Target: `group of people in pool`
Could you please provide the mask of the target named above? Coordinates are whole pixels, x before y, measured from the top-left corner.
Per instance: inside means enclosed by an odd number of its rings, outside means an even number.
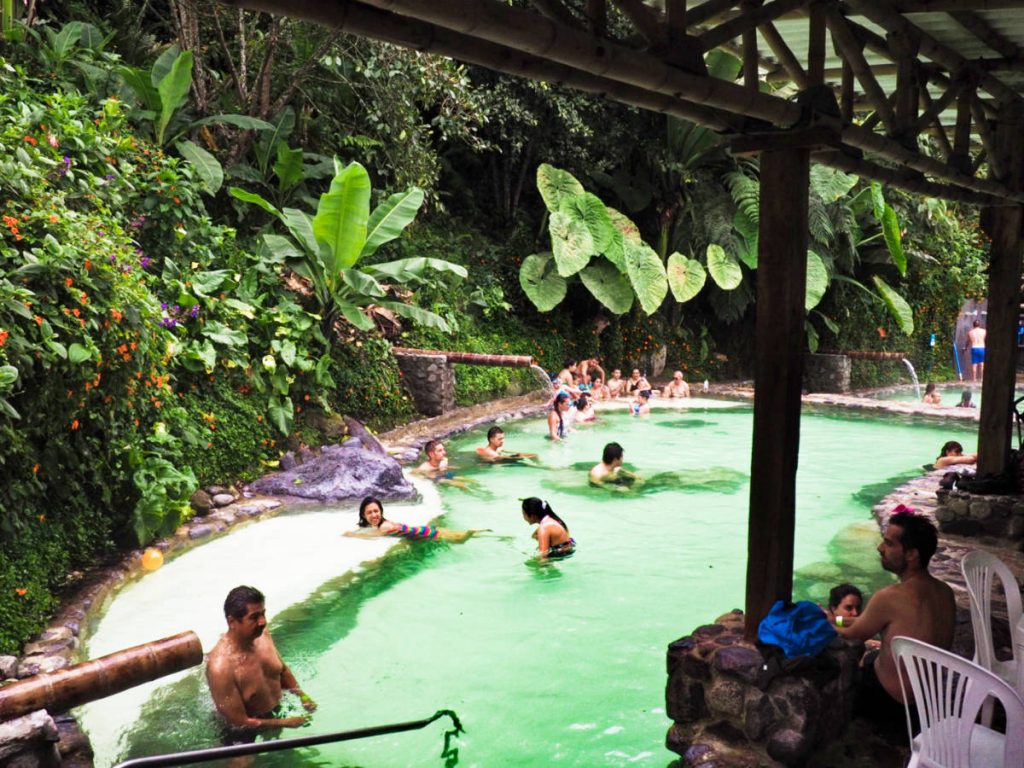
[[[691,391],[681,371],[675,371],[671,381],[661,390],[655,390],[639,368],[634,368],[629,378],[623,380],[621,368],[613,369],[611,377],[606,379],[598,360],[594,358],[578,361],[567,357],[562,370],[552,379],[556,390],[551,402],[551,409],[548,415],[549,437],[554,441],[560,441],[569,433],[572,423],[593,421],[596,417],[593,402],[628,398],[629,412],[636,417],[650,413],[649,401],[655,393],[667,398],[691,398]]]
[[[924,393],[922,397],[922,403],[929,405],[937,406],[941,406],[941,394],[933,381],[926,384]],[[962,392],[960,401],[954,407],[963,408],[977,408],[976,404],[972,402],[972,391],[968,389]]]

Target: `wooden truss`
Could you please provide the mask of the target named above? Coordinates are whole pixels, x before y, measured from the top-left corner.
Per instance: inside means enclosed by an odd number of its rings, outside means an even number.
[[[781,134],[813,126],[829,128],[830,144],[814,148],[813,160],[925,195],[988,205],[1024,202],[1024,195],[1012,181],[1008,159],[994,147],[995,128],[1021,99],[1022,78],[1010,76],[1024,69],[1024,51],[975,9],[1024,8],[1024,0],[712,0],[688,8],[686,0],[661,0],[659,9],[641,0],[536,0],[517,6],[496,0],[223,0],[226,4],[304,18],[345,31],[451,57],[509,73],[557,83],[647,109],[682,117],[725,134]],[[906,17],[905,13],[941,13],[951,27],[991,52],[991,56],[968,58]],[[716,48],[728,49],[743,61],[742,81],[732,82],[710,77],[702,63],[704,54]],[[987,165],[988,177],[980,177],[976,170]]]

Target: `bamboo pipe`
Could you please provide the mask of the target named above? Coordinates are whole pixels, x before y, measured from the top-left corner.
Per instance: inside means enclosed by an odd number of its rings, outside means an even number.
[[[132,687],[200,664],[204,658],[199,638],[193,631],[180,634],[126,649],[55,672],[36,675],[0,688],[0,723],[41,709],[62,713],[73,707],[118,693]]]
[[[467,352],[453,352],[400,347],[393,347],[394,355],[430,355],[446,357],[448,363],[491,366],[500,367],[530,367],[536,363],[531,356],[515,355],[497,355]]]
[[[881,351],[840,351],[822,350],[821,354],[841,355],[851,358],[877,360],[901,360],[906,357],[906,353]]]

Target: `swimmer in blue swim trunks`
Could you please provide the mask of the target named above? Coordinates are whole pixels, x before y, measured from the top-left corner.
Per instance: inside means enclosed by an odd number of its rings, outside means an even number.
[[[522,506],[522,512],[524,520],[529,523],[539,525],[532,535],[538,541],[538,552],[541,560],[565,557],[574,553],[576,546],[574,539],[570,536],[567,526],[563,520],[555,513],[547,502],[535,497],[523,499]]]
[[[375,538],[382,536],[390,536],[411,539],[442,540],[457,542],[463,542],[479,533],[490,531],[492,529],[469,529],[465,531],[456,531],[433,526],[411,526],[386,520],[383,515],[383,505],[378,498],[367,496],[360,503],[358,524],[361,530],[343,532],[344,537]]]
[[[970,347],[972,370],[972,379],[976,381],[981,380],[983,377],[985,354],[985,345],[987,332],[985,328],[981,327],[980,322],[974,319],[972,329],[967,333]]]

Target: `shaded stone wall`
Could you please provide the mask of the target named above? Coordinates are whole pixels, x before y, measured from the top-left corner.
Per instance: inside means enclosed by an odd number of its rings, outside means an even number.
[[[1024,495],[978,495],[959,490],[938,489],[936,493],[938,501],[934,514],[942,532],[964,536],[994,536],[1013,542],[1024,540]]]
[[[850,389],[851,362],[850,358],[844,355],[824,354],[807,354],[804,358],[804,376],[803,384],[806,391],[813,393],[847,393]]]
[[[429,416],[437,416],[455,410],[454,386],[455,382],[454,369],[445,355],[433,355],[401,353],[395,356],[418,413]]]
[[[668,679],[666,690],[667,715],[674,721],[667,734],[666,747],[682,756],[684,766],[729,766],[733,768],[804,765],[815,749],[839,737],[851,716],[854,674],[864,646],[837,639],[820,656],[786,660],[777,649],[752,645],[743,640],[743,612],[736,610],[670,644],[667,655]]]

